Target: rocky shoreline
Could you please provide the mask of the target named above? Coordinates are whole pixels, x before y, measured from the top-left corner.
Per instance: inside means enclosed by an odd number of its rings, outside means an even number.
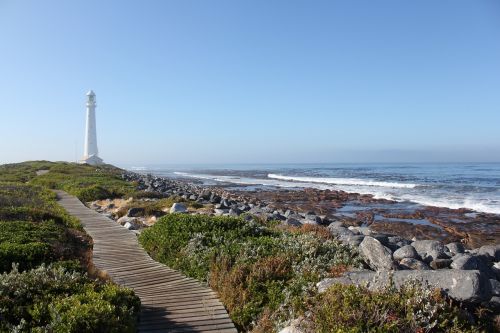
[[[174,202],[171,206],[146,217],[142,207],[130,207],[122,217],[116,214],[129,200],[114,201],[108,200],[89,203],[91,207],[115,219],[127,228],[137,232],[153,224],[158,217],[167,213],[180,213],[240,216],[250,219],[276,220],[285,226],[298,227],[307,224],[325,227],[331,234],[344,243],[356,248],[365,260],[366,270],[346,273],[343,277],[326,279],[317,284],[320,293],[333,283],[356,284],[366,284],[371,288],[379,288],[391,281],[397,287],[409,280],[415,280],[446,291],[448,295],[457,301],[485,306],[496,310],[500,310],[500,244],[488,241],[483,245],[477,247],[478,241],[465,237],[467,233],[456,231],[449,231],[450,236],[436,239],[421,238],[429,233],[419,233],[422,229],[418,227],[411,228],[419,237],[406,237],[408,233],[398,233],[398,228],[393,228],[389,233],[375,223],[366,223],[374,217],[358,215],[351,218],[339,218],[329,212],[329,208],[324,206],[324,201],[341,208],[341,204],[353,200],[367,204],[379,203],[370,196],[333,191],[305,190],[300,200],[292,199],[301,196],[297,191],[280,194],[265,192],[255,193],[231,191],[218,187],[208,187],[189,182],[129,172],[125,172],[122,176],[125,180],[135,183],[140,190],[158,197],[176,196],[185,202]],[[430,213],[439,216],[443,214],[463,216],[471,212],[430,208],[426,211],[417,213],[427,218]],[[154,201],[159,199],[145,198],[144,201]],[[444,221],[441,230],[447,230]],[[315,211],[310,208],[320,207]]]

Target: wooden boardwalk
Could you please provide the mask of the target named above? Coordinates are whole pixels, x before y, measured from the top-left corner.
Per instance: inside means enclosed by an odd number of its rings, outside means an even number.
[[[138,332],[226,332],[237,333],[235,327],[215,292],[196,281],[151,259],[139,244],[136,235],[105,216],[86,207],[77,198],[62,191],[56,191],[61,205],[72,215],[79,219],[87,233],[93,238],[93,263],[99,269],[107,272],[114,282],[124,286],[132,288],[141,300],[142,306]]]

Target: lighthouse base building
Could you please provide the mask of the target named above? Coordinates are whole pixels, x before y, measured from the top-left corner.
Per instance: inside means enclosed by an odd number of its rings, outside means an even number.
[[[97,140],[96,129],[96,118],[95,114],[96,102],[95,94],[91,89],[87,94],[87,99],[86,128],[85,135],[84,154],[83,158],[78,163],[84,164],[97,165],[104,164],[103,160],[98,156]]]

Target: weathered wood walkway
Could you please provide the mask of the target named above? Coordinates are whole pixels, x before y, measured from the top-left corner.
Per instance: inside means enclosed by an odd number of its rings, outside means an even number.
[[[219,300],[215,292],[196,281],[151,259],[139,244],[136,235],[110,219],[84,206],[77,198],[62,191],[57,191],[59,202],[69,213],[79,219],[87,233],[93,238],[93,262],[98,269],[106,271],[115,282],[121,285],[132,288],[141,300],[142,306],[140,320],[138,327],[139,332],[237,332],[225,309]]]

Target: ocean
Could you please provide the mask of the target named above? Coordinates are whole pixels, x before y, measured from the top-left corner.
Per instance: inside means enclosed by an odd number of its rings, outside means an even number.
[[[313,188],[338,190],[372,195],[376,198],[380,198],[431,206],[454,208],[466,208],[485,213],[500,214],[500,163],[463,163],[459,164],[277,164],[235,165],[178,165],[134,166],[126,169],[167,177],[195,179],[207,185],[220,185],[253,190],[259,188],[270,190],[283,188],[292,189]]]

